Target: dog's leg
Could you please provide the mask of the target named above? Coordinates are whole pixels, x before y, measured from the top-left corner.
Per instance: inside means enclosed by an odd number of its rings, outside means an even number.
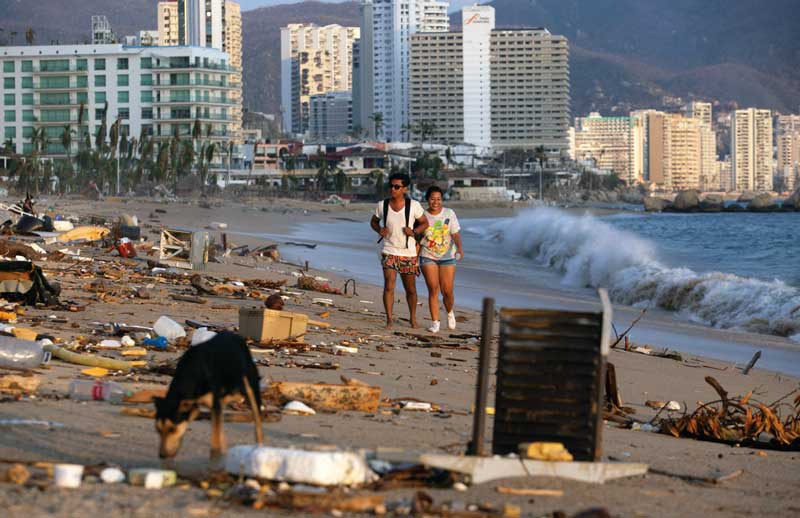
[[[260,447],[263,443],[263,434],[261,420],[261,411],[256,402],[255,395],[246,375],[243,378],[243,382],[247,398],[250,405],[255,427],[255,432],[256,442]]]
[[[212,467],[216,467],[215,464],[219,464],[225,449],[225,444],[222,426],[223,422],[222,407],[221,402],[217,395],[212,395],[211,419],[212,423],[211,440],[211,461]]]

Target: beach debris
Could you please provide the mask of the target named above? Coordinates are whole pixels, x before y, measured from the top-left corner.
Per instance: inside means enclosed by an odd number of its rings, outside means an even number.
[[[197,232],[187,229],[168,228],[161,231],[158,262],[166,265],[184,269],[201,269],[208,263],[209,247],[209,239],[208,232],[203,231]]]
[[[667,418],[660,421],[660,432],[677,437],[683,437],[737,444],[745,446],[757,445],[800,450],[800,395],[795,396],[793,410],[785,419],[781,418],[780,408],[786,404],[782,402],[799,391],[795,390],[769,405],[752,400],[753,391],[742,397],[731,398],[718,381],[708,375],[704,380],[715,389],[721,400],[702,404],[692,413],[675,418]]]
[[[153,331],[160,337],[166,338],[169,341],[173,341],[186,336],[186,332],[182,326],[167,316],[160,316],[153,325]]]
[[[257,307],[240,307],[239,312],[239,333],[243,336],[258,342],[263,342],[271,340],[296,340],[302,342],[309,322],[307,314],[279,311]]]
[[[277,401],[280,405],[292,401],[300,401],[317,410],[328,411],[352,411],[375,412],[380,404],[381,388],[367,385],[350,379],[342,385],[319,383],[315,384],[299,382],[272,382],[263,392],[264,398],[268,401]]]
[[[271,294],[265,301],[265,307],[270,310],[281,311],[284,309],[284,301],[280,294]]]
[[[303,290],[310,291],[315,291],[323,293],[341,295],[342,291],[337,288],[332,287],[328,282],[318,280],[311,276],[303,275],[298,278],[296,287]]]
[[[38,259],[39,256],[45,251],[38,247],[42,252],[40,252],[27,244],[5,240],[0,240],[0,256],[11,258],[22,257],[28,260]]]
[[[681,411],[681,406],[679,402],[672,400],[666,402],[654,400],[647,400],[644,404],[650,408],[658,410],[664,409],[670,411]]]
[[[70,383],[68,391],[70,398],[77,400],[102,400],[114,403],[122,403],[132,392],[120,384],[115,382],[98,380],[94,381],[90,380],[74,380]]]
[[[16,369],[36,369],[48,363],[51,355],[43,344],[34,341],[21,339],[14,337],[0,335],[0,367]]]
[[[617,336],[616,340],[612,343],[610,347],[614,348],[622,341],[623,341],[630,332],[635,326],[644,316],[649,308],[645,306],[640,313],[631,323],[627,329]]]
[[[8,419],[0,419],[0,427],[36,426],[37,427],[41,427],[49,429],[58,429],[66,427],[63,423],[52,421],[33,419],[26,419],[10,418]]]
[[[32,374],[0,374],[0,393],[9,394],[19,394],[36,392],[42,381],[41,376]]]
[[[272,480],[321,486],[361,486],[375,480],[377,477],[369,467],[363,454],[343,451],[310,451],[246,445],[232,447],[228,452],[225,461],[225,470],[231,473]]]
[[[128,480],[131,485],[140,486],[150,489],[159,489],[165,487],[172,486],[177,483],[177,475],[175,471],[149,468],[137,468],[131,469],[128,473]]]
[[[30,473],[24,464],[15,463],[5,469],[0,469],[0,482],[7,483],[11,483],[19,485],[24,485],[30,477]]]
[[[100,473],[100,479],[105,483],[110,484],[114,484],[124,482],[126,478],[124,472],[120,469],[116,467],[109,467],[104,469]]]
[[[191,344],[193,346],[207,341],[216,336],[216,332],[212,331],[205,327],[203,327],[195,330],[192,335]]]
[[[533,442],[531,443],[521,443],[519,447],[520,458],[547,461],[572,461],[573,457],[561,442]]]
[[[166,337],[162,336],[159,336],[154,338],[148,338],[141,341],[142,345],[153,348],[159,350],[165,350],[168,346],[168,341]]]
[[[744,369],[743,368],[742,374],[747,375],[748,375],[750,371],[755,365],[761,356],[762,353],[759,349],[753,356]]]
[[[60,243],[67,243],[77,241],[98,241],[110,233],[110,229],[99,226],[83,226],[74,228],[57,236],[45,239],[45,244]]]
[[[56,464],[53,468],[53,472],[54,482],[57,487],[68,488],[76,488],[80,487],[85,466],[77,464]]]
[[[57,306],[59,302],[60,286],[56,283],[49,283],[41,268],[31,261],[24,260],[20,261],[14,260],[12,261],[0,261],[0,275],[2,275],[2,282],[0,282],[0,296],[7,301],[20,303],[33,306],[39,303],[49,306]]]
[[[208,299],[201,297],[188,295],[176,294],[171,294],[170,297],[174,300],[188,302],[198,304],[208,304]]]
[[[285,414],[296,415],[315,415],[316,411],[312,408],[305,404],[299,401],[290,401],[283,407],[283,411]]]
[[[83,355],[69,351],[54,344],[43,346],[44,351],[49,352],[54,357],[65,362],[92,367],[99,367],[115,371],[121,371],[126,372],[131,370],[133,366],[130,362],[97,356],[91,355]]]
[[[497,486],[496,491],[501,494],[517,496],[537,496],[556,497],[560,497],[564,494],[563,490],[531,488],[518,488],[503,486]]]
[[[432,410],[432,404],[427,402],[413,401],[400,401],[403,410],[418,411],[425,411],[427,412]]]

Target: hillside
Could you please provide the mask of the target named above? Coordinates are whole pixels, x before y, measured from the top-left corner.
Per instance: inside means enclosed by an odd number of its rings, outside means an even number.
[[[671,0],[667,3],[659,0],[495,0],[498,26],[546,26],[554,33],[567,35],[571,44],[572,114],[583,114],[591,110],[608,111],[659,105],[664,95],[719,99],[724,105],[736,100],[742,106],[758,106],[786,112],[800,109],[800,16],[796,16],[796,0],[771,0],[767,3],[754,0]],[[307,2],[254,9],[243,13],[244,85],[245,108],[277,114],[280,96],[280,27],[292,22],[358,24],[358,10],[356,2],[338,3]],[[134,34],[140,29],[156,28],[155,0],[40,0],[36,2],[0,0],[0,41],[8,41],[13,30],[17,44],[24,44],[24,33],[29,26],[35,30],[37,43],[85,41],[89,36],[91,14],[107,14],[117,34]],[[460,13],[452,14],[454,25],[460,22]]]

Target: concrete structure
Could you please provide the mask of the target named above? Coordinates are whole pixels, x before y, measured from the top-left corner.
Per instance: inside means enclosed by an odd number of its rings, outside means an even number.
[[[368,86],[362,83],[359,88],[361,97],[359,97],[361,125],[366,127],[365,122],[372,119],[379,112],[382,119],[382,131],[378,138],[382,137],[389,141],[402,140],[408,126],[410,37],[417,32],[445,32],[449,30],[448,2],[433,0],[363,0],[361,11],[362,15],[362,26],[365,30],[361,47],[362,57],[360,61],[365,68],[365,74],[372,75],[372,105],[364,109],[370,97]]]
[[[642,110],[631,113],[630,159],[631,177],[641,179],[659,190],[672,191],[687,189],[698,189],[700,185],[700,175],[702,163],[702,124],[699,119],[678,114],[669,114],[653,110]],[[715,170],[712,177],[719,177]]]
[[[360,19],[360,37],[354,44],[352,85],[354,116],[354,126],[359,128],[367,138],[375,138],[373,121],[369,118],[373,115],[374,99],[374,68],[373,13],[373,5],[371,0],[366,0],[359,3]]]
[[[725,160],[716,162],[720,186],[720,190],[726,192],[734,191],[734,181],[731,166],[730,157],[726,157]]]
[[[435,130],[428,140],[439,143],[465,142],[483,149],[535,148],[542,145],[551,156],[567,155],[569,151],[569,88],[568,51],[565,38],[552,35],[544,29],[494,30],[494,9],[485,5],[463,9],[462,18],[463,32],[416,33],[411,38],[409,73],[409,121],[411,128],[424,122],[432,123]]]
[[[92,23],[92,44],[97,45],[116,43],[116,37],[113,32],[109,21],[105,15],[93,15],[91,19]]]
[[[352,96],[350,91],[334,91],[311,96],[310,101],[310,116],[309,129],[311,139],[315,141],[328,141],[342,138],[350,133],[353,127],[352,106]]]
[[[715,191],[720,189],[720,182],[718,173],[716,143],[716,134],[713,127],[713,116],[711,103],[703,102],[694,102],[690,105],[691,117],[698,121],[700,125],[700,152],[701,156],[699,188],[704,191]]]
[[[598,169],[617,173],[619,177],[629,183],[636,183],[631,173],[631,161],[630,157],[631,149],[631,117],[603,117],[595,112],[586,117],[577,117],[575,124],[575,155],[577,160],[583,160],[592,159]]]
[[[178,12],[178,0],[163,0],[158,2],[157,7],[157,25],[159,46],[175,46],[179,45]]]
[[[731,137],[732,169],[736,190],[773,191],[773,149],[772,116],[770,110],[750,108],[735,111],[732,118]]]
[[[701,124],[711,127],[713,118],[712,109],[712,104],[707,102],[698,102],[696,101],[691,103],[690,107],[691,117],[699,120]]]
[[[231,127],[231,108],[229,76],[233,73],[227,63],[228,55],[220,51],[195,47],[129,47],[113,45],[75,45],[7,47],[1,49],[4,75],[4,115],[2,125],[4,140],[11,140],[18,153],[32,152],[31,137],[35,129],[44,128],[48,143],[46,154],[57,156],[66,154],[59,141],[67,124],[75,130],[71,154],[77,152],[78,142],[87,134],[94,136],[104,117],[103,108],[108,103],[105,121],[109,127],[119,116],[122,133],[138,138],[142,135],[153,135],[157,141],[166,141],[175,133],[185,137],[191,135],[192,125],[199,119],[203,127],[203,136],[210,130],[209,140],[222,141],[230,139]],[[86,109],[83,123],[79,128],[78,115],[81,105]]]
[[[783,186],[785,190],[793,190],[800,186],[800,115],[781,115],[777,117],[777,176],[782,179]]]
[[[138,36],[139,44],[142,46],[159,46],[158,30],[140,30]]]
[[[291,24],[281,29],[281,104],[284,131],[295,134],[305,134],[309,129],[310,96],[333,91],[350,91],[352,87],[352,61],[353,43],[359,36],[359,27],[345,27],[335,24],[322,27],[311,24]]]
[[[207,47],[219,49],[224,49],[225,37],[225,0],[178,0],[178,40],[181,45]]]

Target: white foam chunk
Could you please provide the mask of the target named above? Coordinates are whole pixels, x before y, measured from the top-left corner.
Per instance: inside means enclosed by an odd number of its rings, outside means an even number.
[[[369,468],[363,455],[352,452],[324,451],[309,451],[247,445],[232,447],[226,455],[225,470],[236,475],[242,473],[246,475],[270,480],[326,486],[358,486],[374,480],[376,476]]]

